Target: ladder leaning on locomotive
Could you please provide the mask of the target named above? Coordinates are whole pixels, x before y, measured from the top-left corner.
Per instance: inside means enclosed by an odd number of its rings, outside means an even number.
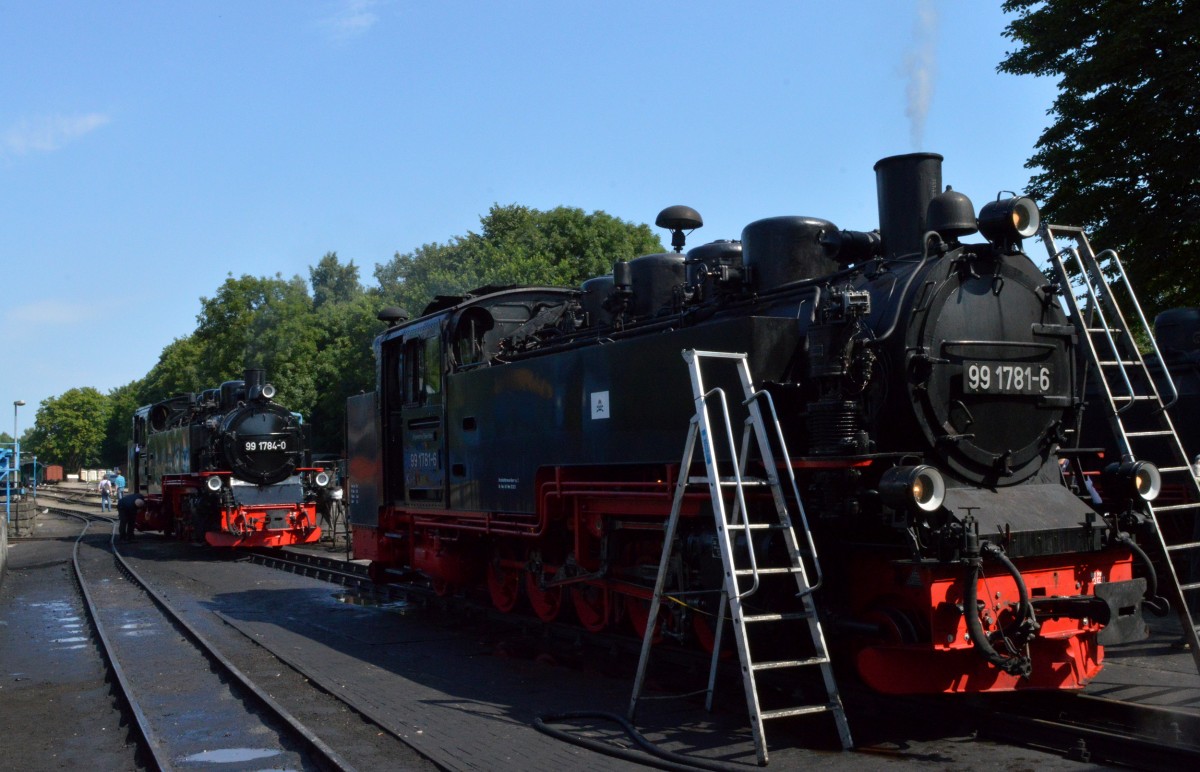
[[[1141,483],[1154,467],[1140,462],[1115,468],[1103,506],[1068,488],[1060,464],[1076,441],[1074,416],[1081,403],[1077,358],[1079,331],[1063,310],[1062,293],[1020,248],[1039,228],[1037,208],[1028,198],[996,199],[976,214],[970,200],[941,183],[941,155],[921,153],[883,159],[875,166],[881,226],[875,231],[845,231],[818,217],[773,217],[748,224],[739,241],[717,241],[683,252],[685,233],[703,224],[694,209],[671,206],[657,220],[672,232],[674,252],[638,257],[576,287],[486,287],[462,297],[439,297],[415,320],[394,308],[379,315],[391,326],[376,339],[378,390],[350,400],[347,407],[350,513],[355,556],[369,559],[380,582],[424,575],[441,592],[485,585],[496,607],[509,612],[524,602],[543,620],[570,613],[588,630],[646,625],[676,480],[696,471],[680,468],[681,449],[696,408],[681,351],[745,353],[755,386],[771,396],[802,500],[825,579],[814,597],[839,657],[877,691],[903,693],[1083,688],[1102,668],[1103,646],[1145,636],[1141,610],[1152,568],[1127,532],[1152,529]],[[682,497],[670,587],[659,635],[712,646],[723,571],[710,499],[700,491]],[[796,599],[764,576],[755,603],[773,613]],[[764,558],[783,546],[765,529],[734,547]],[[710,383],[729,394],[740,393],[736,375],[715,373]],[[747,493],[749,515],[773,506],[769,495]],[[733,425],[747,416],[734,400]],[[782,630],[777,641],[802,640]]]

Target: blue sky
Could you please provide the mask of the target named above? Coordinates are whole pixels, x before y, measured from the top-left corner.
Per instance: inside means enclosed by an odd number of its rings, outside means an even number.
[[[1003,190],[1022,190],[1031,173],[1025,168],[1056,92],[1053,80],[1000,75],[995,68],[1009,49],[998,1],[908,0],[722,2],[314,0],[167,3],[0,0],[0,270],[3,276],[4,377],[0,379],[0,429],[11,432],[4,410],[22,398],[21,430],[31,424],[39,401],[85,385],[107,391],[145,375],[166,344],[193,331],[200,297],[213,295],[228,274],[303,276],[328,250],[356,263],[369,284],[376,262],[475,229],[493,202],[545,208],[568,205],[649,224],[664,206],[683,203],[698,209],[707,223],[688,243],[735,238],[754,219],[785,214],[824,217],[845,228],[877,227],[873,164],[884,156],[924,149],[945,155],[943,180],[981,204]]]

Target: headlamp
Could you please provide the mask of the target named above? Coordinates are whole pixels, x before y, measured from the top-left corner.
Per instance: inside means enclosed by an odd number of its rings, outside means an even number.
[[[205,485],[210,491],[217,492],[222,488],[222,481],[220,477],[215,475],[207,477]]]
[[[904,508],[915,507],[921,511],[930,512],[935,511],[941,507],[945,496],[945,484],[944,479],[935,467],[926,465],[893,467],[882,475],[879,486],[880,495],[885,503],[895,508]]]
[[[978,218],[979,232],[990,242],[1008,244],[1035,235],[1040,225],[1040,214],[1037,207],[1031,199],[1019,196],[990,202],[981,208]]]
[[[316,486],[325,487],[330,483],[330,477],[327,472],[321,471],[316,474],[315,479]]]
[[[1111,487],[1117,494],[1149,502],[1155,500],[1161,491],[1162,485],[1161,474],[1155,465],[1147,461],[1128,461],[1109,465],[1104,471],[1106,491]]]

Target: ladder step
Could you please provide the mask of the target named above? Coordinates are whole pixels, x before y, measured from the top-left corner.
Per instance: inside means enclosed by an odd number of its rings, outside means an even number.
[[[1194,503],[1187,503],[1185,504],[1169,505],[1153,507],[1155,513],[1177,511],[1200,508],[1200,504]]]
[[[1122,396],[1116,395],[1112,397],[1113,401],[1157,401],[1157,398],[1153,396]]]
[[[1135,360],[1102,360],[1097,363],[1101,366],[1115,366],[1120,365],[1127,366],[1140,364]]]
[[[1102,333],[1104,332],[1120,334],[1124,332],[1121,328],[1116,328],[1093,327],[1085,329],[1089,333]]]
[[[811,615],[805,612],[792,612],[790,613],[776,613],[752,615],[743,615],[742,619],[744,623],[751,623],[779,621],[808,619]]]
[[[769,485],[769,481],[759,478],[747,478],[743,477],[740,484],[744,487],[764,487]],[[732,477],[722,477],[717,480],[718,485],[725,486],[736,486],[738,483],[737,479]],[[688,477],[688,484],[710,484],[710,478],[706,477]]]
[[[1160,467],[1159,470],[1160,474],[1163,474],[1179,472],[1188,472],[1189,474],[1193,474],[1193,470],[1191,466],[1176,466],[1174,467]]]
[[[1175,436],[1174,432],[1170,430],[1154,430],[1156,431],[1134,432],[1127,432],[1125,437],[1132,438],[1166,436]]]
[[[1173,552],[1200,548],[1200,542],[1190,542],[1188,543],[1182,543],[1166,546],[1167,550]]]
[[[1180,588],[1181,591],[1190,591],[1200,589],[1200,582],[1196,583],[1182,584],[1181,583]]]
[[[769,530],[780,531],[789,529],[791,525],[763,523],[752,523],[748,524],[740,523],[727,523],[727,527],[732,530],[744,530],[748,528],[755,531],[762,530]]]
[[[757,573],[761,575],[772,574],[793,574],[800,573],[803,569],[800,567],[772,567],[770,568],[758,568],[757,572],[753,569],[740,569],[733,572],[735,576],[749,576]]]
[[[814,714],[818,713],[831,711],[833,708],[829,705],[813,705],[811,706],[805,706],[766,711],[760,711],[760,717],[763,721],[794,716]]]
[[[817,665],[827,664],[831,661],[826,657],[813,657],[808,659],[795,660],[767,661],[753,664],[751,669],[755,671],[763,670],[789,668],[796,668]]]

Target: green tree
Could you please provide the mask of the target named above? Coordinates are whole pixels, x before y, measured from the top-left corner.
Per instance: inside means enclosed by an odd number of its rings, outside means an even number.
[[[132,426],[131,417],[138,407],[149,402],[141,400],[140,393],[143,388],[142,381],[135,381],[112,390],[107,396],[110,410],[100,451],[102,466],[109,467],[126,467],[128,454],[128,444],[131,438]]]
[[[359,278],[359,270],[352,260],[343,266],[340,262],[336,252],[328,252],[316,265],[310,268],[309,274],[313,300],[313,309],[318,310],[327,303],[342,303],[351,301],[361,296],[363,291]]]
[[[1096,247],[1117,249],[1137,291],[1151,311],[1200,303],[1200,275],[1193,268],[1200,256],[1200,67],[1200,4],[1189,0],[1005,0],[1003,10],[1023,15],[1011,22],[1004,35],[1020,45],[998,66],[1002,72],[1058,77],[1059,93],[1049,113],[1054,121],[1043,133],[1026,168],[1041,169],[1031,179],[1030,193],[1041,201],[1045,220],[1086,226]]]
[[[376,318],[380,303],[376,297],[363,293],[357,297],[340,303],[327,303],[318,310],[315,317],[320,345],[311,365],[314,378],[321,385],[310,415],[306,416],[313,428],[313,445],[316,452],[338,452],[343,448],[346,399],[350,396],[375,389],[375,367],[372,341],[384,327]]]
[[[315,356],[319,343],[312,319],[312,301],[305,282],[298,276],[285,280],[278,274],[274,277],[229,276],[212,298],[201,298],[202,308],[193,338],[201,353],[200,378],[203,384],[193,388],[211,388],[223,381],[240,379],[247,367],[262,368],[278,391],[278,402],[306,415],[310,412],[317,393],[317,385],[309,364]]]
[[[458,295],[484,285],[535,284],[571,286],[591,277],[608,273],[614,261],[663,250],[660,239],[646,225],[629,223],[600,211],[587,214],[582,209],[563,207],[542,211],[517,205],[494,205],[481,220],[481,232],[454,238],[446,244],[427,244],[407,254],[397,253],[390,262],[376,266],[375,273],[383,300],[400,304],[415,316],[437,295]]]
[[[215,387],[216,373],[211,371],[204,347],[192,334],[182,338],[178,338],[164,348],[156,364],[134,389],[137,406],[157,402],[175,395]]]
[[[47,463],[59,463],[69,470],[99,465],[102,461],[102,446],[112,407],[107,397],[92,387],[71,389],[59,396],[45,399],[40,404],[33,429],[29,436],[29,453],[36,454]]]

